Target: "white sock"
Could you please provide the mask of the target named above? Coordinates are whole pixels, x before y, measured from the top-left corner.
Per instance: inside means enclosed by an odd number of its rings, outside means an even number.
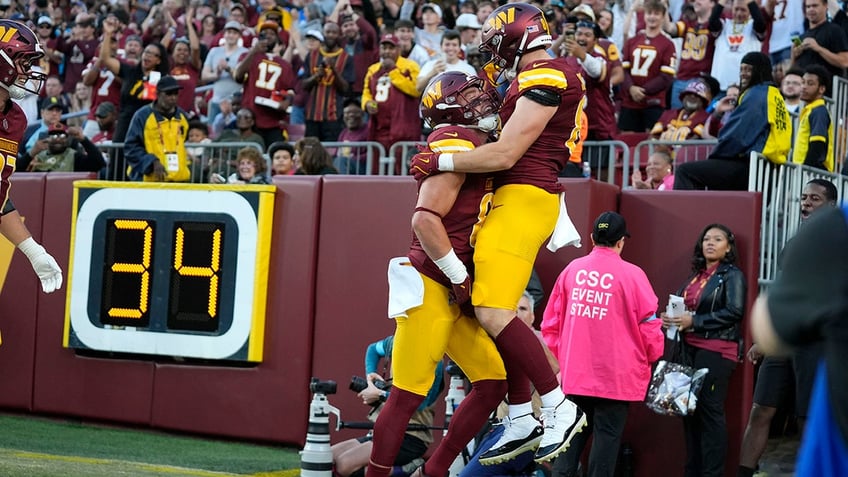
[[[561,403],[565,397],[564,393],[562,392],[561,388],[558,387],[553,390],[541,396],[542,407],[555,407]]]
[[[533,412],[531,402],[524,402],[526,403],[514,404],[516,405],[510,404],[508,407],[508,415],[510,419],[515,419],[519,417]]]

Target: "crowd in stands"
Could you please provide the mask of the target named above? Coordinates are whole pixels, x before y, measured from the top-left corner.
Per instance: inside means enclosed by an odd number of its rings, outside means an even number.
[[[0,0],[0,16],[28,23],[40,38],[46,53],[39,66],[48,78],[40,96],[19,101],[33,125],[26,134],[20,156],[33,157],[46,148],[46,133],[62,114],[77,113],[63,122],[69,127],[79,127],[94,144],[123,143],[135,111],[155,100],[160,79],[170,75],[181,85],[176,106],[184,112],[199,142],[255,142],[270,162],[269,146],[310,136],[324,142],[376,142],[388,152],[395,142],[420,141],[426,131],[418,113],[420,96],[430,79],[445,70],[485,76],[486,58],[478,51],[483,23],[499,2],[484,0],[428,3],[422,0],[253,0],[242,3],[231,0],[102,1]],[[574,58],[587,80],[585,139],[592,141],[653,138],[668,141],[719,138],[740,97],[740,64],[747,53],[762,52],[769,61],[765,83],[775,82],[784,98],[785,106],[796,124],[794,152],[784,159],[838,172],[844,159],[833,157],[834,141],[844,136],[827,108],[833,76],[845,77],[848,66],[848,3],[837,0],[623,0],[545,0],[532,2],[544,11],[553,38],[552,54]],[[325,173],[377,173],[378,160],[365,167],[365,147],[328,147],[333,163],[317,168]],[[586,154],[572,159],[577,167],[563,170],[565,176],[583,175],[582,161],[589,161],[593,169],[608,167],[607,158]],[[236,168],[235,151],[225,158],[209,158],[198,149],[188,154],[189,161],[218,159]],[[634,176],[630,179],[641,187],[660,182]],[[72,139],[70,146],[83,152],[83,143]],[[400,173],[402,158],[397,156],[393,173]],[[109,167],[124,169],[122,157]],[[294,169],[305,171],[298,161]]]

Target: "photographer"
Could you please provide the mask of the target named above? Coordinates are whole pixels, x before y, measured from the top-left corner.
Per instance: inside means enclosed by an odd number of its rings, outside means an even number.
[[[365,405],[372,406],[368,414],[368,419],[374,422],[381,411],[384,403],[390,392],[391,383],[382,377],[391,370],[391,360],[394,337],[390,336],[370,344],[366,351],[365,364],[366,378],[353,376],[350,388],[357,392]],[[363,476],[365,468],[369,461],[372,445],[372,432],[367,435],[335,444],[332,449],[335,474],[343,477],[354,476]],[[403,438],[403,443],[395,461],[392,475],[408,475],[423,463],[422,457],[433,440],[431,430],[407,430]],[[433,406],[444,387],[443,376],[443,367],[441,363],[436,368],[433,384],[426,398],[410,419],[409,425],[432,426],[434,415]],[[378,372],[382,362],[382,374]]]

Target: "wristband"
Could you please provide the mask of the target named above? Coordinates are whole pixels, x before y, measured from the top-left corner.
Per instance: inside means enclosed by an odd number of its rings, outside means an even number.
[[[438,156],[438,169],[445,172],[454,171],[453,153],[443,153]]]
[[[452,248],[449,253],[441,258],[433,260],[438,267],[453,284],[462,284],[468,276],[468,272],[464,264],[457,257],[454,250]]]

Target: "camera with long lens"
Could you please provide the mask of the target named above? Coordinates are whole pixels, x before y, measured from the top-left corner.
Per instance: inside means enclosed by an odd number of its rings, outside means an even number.
[[[313,377],[310,382],[309,390],[314,394],[320,394],[329,395],[337,393],[337,383],[332,380],[321,380]]]
[[[349,386],[349,389],[354,392],[358,393],[362,391],[368,387],[368,382],[365,378],[358,376],[352,376]],[[385,390],[391,387],[391,384],[388,382],[380,380],[374,380],[374,386],[381,390]]]

